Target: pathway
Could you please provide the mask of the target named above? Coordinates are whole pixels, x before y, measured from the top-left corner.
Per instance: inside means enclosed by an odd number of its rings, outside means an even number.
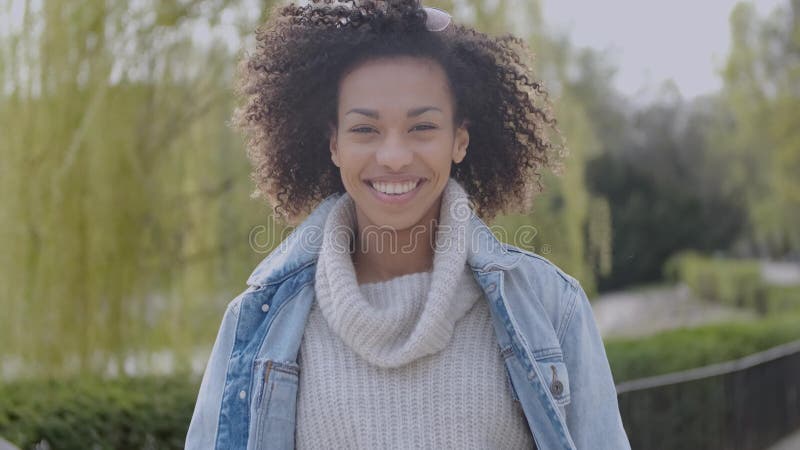
[[[15,446],[1,437],[0,438],[0,450],[20,450]]]
[[[757,317],[754,312],[705,302],[695,298],[691,295],[688,288],[682,285],[673,286],[656,286],[604,294],[592,300],[592,306],[598,328],[603,337],[631,337],[642,336],[674,328],[696,326],[709,323],[737,320],[749,320]]]
[[[784,438],[780,441],[767,449],[769,450],[796,450],[800,449],[800,430],[797,430],[792,434]]]

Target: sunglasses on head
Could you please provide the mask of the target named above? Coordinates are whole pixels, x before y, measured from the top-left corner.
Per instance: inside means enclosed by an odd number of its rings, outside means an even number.
[[[427,16],[426,23],[426,27],[429,31],[436,32],[442,31],[446,29],[450,23],[452,18],[450,14],[443,10],[433,7],[424,7],[423,9]]]

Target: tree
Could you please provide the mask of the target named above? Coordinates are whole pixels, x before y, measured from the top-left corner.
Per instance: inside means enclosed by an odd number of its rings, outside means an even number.
[[[254,260],[248,241],[248,223],[258,223],[257,211],[243,202],[248,198],[247,162],[235,136],[224,126],[232,108],[230,77],[236,56],[219,40],[193,43],[194,30],[214,30],[212,17],[227,17],[228,25],[252,28],[252,13],[231,0],[145,1],[100,0],[69,2],[49,1],[5,3],[0,15],[14,18],[11,9],[22,6],[22,18],[0,34],[0,118],[2,142],[0,152],[0,287],[0,364],[4,374],[28,375],[85,372],[120,373],[133,362],[140,371],[148,356],[166,348],[175,351],[177,367],[187,367],[194,346],[213,337],[232,277],[239,289],[242,273]]]
[[[792,0],[777,8],[768,18],[758,18],[754,6],[744,3],[738,4],[730,16],[732,45],[726,64],[722,71],[724,103],[727,114],[717,123],[715,147],[726,161],[729,178],[726,188],[744,199],[750,226],[747,239],[754,251],[767,255],[783,256],[800,251],[800,176],[800,129],[797,125],[800,121],[800,0]]]
[[[718,108],[712,98],[686,103],[678,96],[670,96],[631,113],[630,121],[615,140],[621,143],[620,147],[603,153],[588,163],[587,177],[591,191],[608,199],[610,204],[614,235],[613,268],[610,275],[600,280],[601,289],[618,289],[627,285],[661,280],[663,263],[673,254],[684,249],[711,251],[727,249],[740,232],[744,213],[733,197],[720,188],[725,175],[716,156],[709,148],[708,131],[717,114]]]

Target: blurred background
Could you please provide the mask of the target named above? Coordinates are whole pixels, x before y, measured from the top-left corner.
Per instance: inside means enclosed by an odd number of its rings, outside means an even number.
[[[529,215],[504,216],[495,223],[498,237],[541,254],[580,280],[590,296],[618,389],[621,411],[633,448],[800,448],[800,277],[800,0],[669,2],[546,0],[456,0],[425,2],[452,12],[457,20],[494,35],[511,32],[526,39],[536,56],[534,69],[550,91],[569,151],[563,176],[546,175],[546,189]],[[242,139],[227,126],[233,106],[232,76],[242,51],[254,47],[253,31],[278,1],[249,0],[1,0],[0,5],[0,436],[22,448],[182,448],[204,367],[227,303],[242,290],[252,268],[292,230],[272,220],[269,206],[249,196],[253,189]]]

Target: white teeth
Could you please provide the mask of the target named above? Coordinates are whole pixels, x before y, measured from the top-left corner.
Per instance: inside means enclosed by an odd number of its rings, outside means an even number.
[[[371,183],[374,188],[379,191],[388,194],[392,194],[396,195],[405,193],[414,189],[417,185],[418,181],[409,181],[402,183],[396,183],[374,182]]]

